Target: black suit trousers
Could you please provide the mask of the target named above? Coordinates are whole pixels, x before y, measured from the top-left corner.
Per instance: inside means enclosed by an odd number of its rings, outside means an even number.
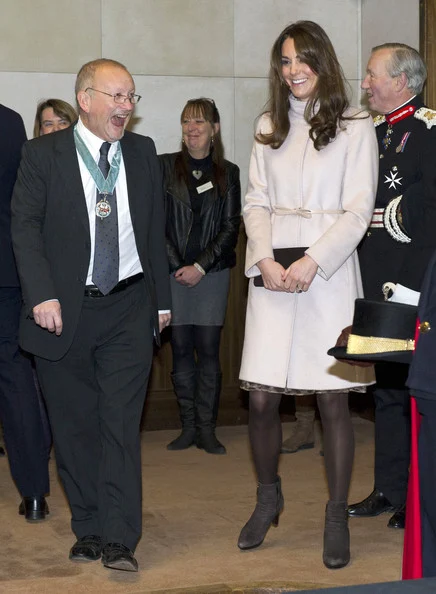
[[[49,456],[47,439],[43,425],[47,423],[45,410],[36,390],[30,357],[21,351],[18,344],[18,329],[22,302],[20,289],[16,287],[8,288],[0,287],[0,417],[2,422],[5,442],[11,473],[21,496],[41,496],[49,493],[48,455]]]
[[[392,505],[397,506],[403,505],[406,501],[407,488],[410,458],[410,400],[409,391],[405,385],[409,367],[408,365],[396,363],[380,363],[375,366],[377,384],[374,391],[375,407],[375,485],[388,499]]]
[[[134,550],[141,535],[142,514],[141,493],[140,422],[145,398],[153,351],[152,311],[144,280],[142,280],[121,292],[98,298],[85,297],[73,343],[64,357],[57,362],[36,357],[37,371],[46,397],[53,435],[57,466],[72,511],[72,529],[78,538],[92,534],[101,536],[104,542],[119,542]]]

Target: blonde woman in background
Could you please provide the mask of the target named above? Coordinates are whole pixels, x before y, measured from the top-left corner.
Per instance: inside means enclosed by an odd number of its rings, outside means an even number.
[[[34,137],[38,137],[43,135],[52,133],[69,127],[72,123],[76,121],[78,117],[75,109],[68,103],[60,99],[51,98],[40,102],[37,107],[34,125]]]

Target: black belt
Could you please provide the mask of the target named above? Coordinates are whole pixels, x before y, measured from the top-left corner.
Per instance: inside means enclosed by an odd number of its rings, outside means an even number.
[[[102,297],[123,291],[128,287],[135,283],[144,278],[143,272],[137,274],[122,280],[118,282],[115,286],[110,292],[105,295],[95,286],[86,286],[84,292],[84,297],[98,298]]]

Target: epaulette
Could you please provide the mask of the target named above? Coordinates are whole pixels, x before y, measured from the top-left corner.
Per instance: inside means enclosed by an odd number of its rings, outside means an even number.
[[[386,121],[386,119],[384,115],[378,115],[373,118],[375,128],[376,127],[380,125]]]
[[[414,113],[414,117],[422,121],[426,124],[428,130],[432,128],[432,127],[436,125],[436,111],[423,106]]]

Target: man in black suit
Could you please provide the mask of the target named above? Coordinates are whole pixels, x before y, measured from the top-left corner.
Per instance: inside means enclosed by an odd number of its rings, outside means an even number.
[[[22,347],[36,355],[37,370],[47,402],[52,427],[57,465],[72,512],[72,527],[77,539],[70,552],[70,559],[91,561],[101,558],[106,567],[137,572],[138,566],[133,553],[141,535],[141,492],[140,421],[152,359],[153,334],[159,341],[159,333],[170,321],[170,294],[168,265],[165,246],[162,189],[159,165],[152,139],[125,131],[139,97],[130,74],[121,63],[101,58],[84,65],[76,78],[76,95],[79,107],[79,121],[68,129],[30,141],[25,146],[12,201],[12,236],[24,297],[20,334]]]
[[[49,490],[48,459],[47,445],[44,438],[43,419],[44,410],[40,406],[33,378],[30,358],[22,353],[18,344],[18,330],[22,300],[20,287],[12,247],[10,228],[10,210],[11,198],[19,164],[22,145],[27,140],[23,123],[20,115],[4,106],[0,106],[0,315],[0,417],[3,425],[4,437],[12,476],[22,497],[19,512],[29,521],[36,521],[45,519],[48,509],[45,497]]]

